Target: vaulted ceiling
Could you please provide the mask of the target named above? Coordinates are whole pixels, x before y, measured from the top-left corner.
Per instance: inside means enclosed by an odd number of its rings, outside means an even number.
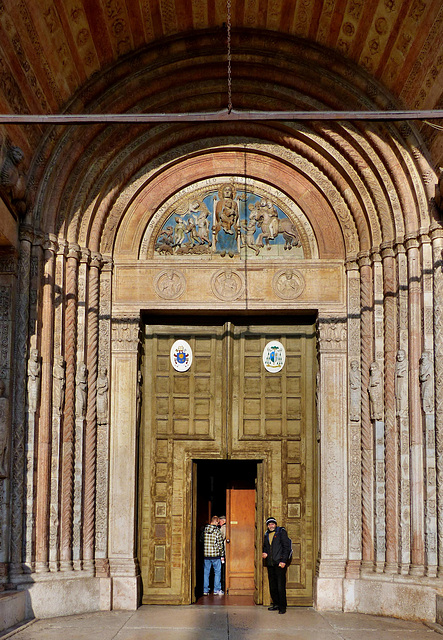
[[[222,29],[227,20],[227,0],[0,0],[0,112],[46,114],[63,112],[76,92],[90,78],[104,70],[123,57],[152,43],[183,34],[206,29]],[[398,105],[410,109],[443,108],[443,3],[439,0],[230,0],[233,30],[266,30],[304,39],[333,50],[364,69],[387,88],[398,101]],[[423,135],[437,165],[443,158],[441,135],[427,125],[421,125]],[[233,68],[235,81],[235,49],[233,49]]]

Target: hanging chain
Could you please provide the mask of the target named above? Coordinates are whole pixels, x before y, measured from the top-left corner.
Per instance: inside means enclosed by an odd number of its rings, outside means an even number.
[[[228,79],[227,77],[228,91],[228,114],[231,113],[233,105],[232,104],[232,88],[231,65],[231,0],[227,0],[227,71]]]

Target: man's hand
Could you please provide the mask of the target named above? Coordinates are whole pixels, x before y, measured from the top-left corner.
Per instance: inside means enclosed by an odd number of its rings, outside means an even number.
[[[263,552],[262,554],[262,558],[264,559],[268,557],[267,556],[268,554]]]
[[[280,569],[281,568],[285,568],[286,564],[287,563],[281,562],[279,564]]]

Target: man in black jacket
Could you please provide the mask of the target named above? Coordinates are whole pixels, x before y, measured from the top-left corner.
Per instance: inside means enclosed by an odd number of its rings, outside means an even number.
[[[290,553],[290,542],[286,530],[282,527],[278,527],[276,519],[271,517],[266,520],[267,530],[264,537],[263,548],[263,557],[266,561],[269,583],[270,592],[272,603],[268,610],[278,610],[280,614],[286,613],[287,600],[286,599],[286,571]]]

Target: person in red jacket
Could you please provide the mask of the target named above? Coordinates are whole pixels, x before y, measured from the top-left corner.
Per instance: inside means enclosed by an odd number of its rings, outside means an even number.
[[[278,610],[280,615],[286,613],[287,602],[286,595],[286,574],[287,566],[290,554],[290,542],[286,530],[282,527],[278,527],[276,519],[270,516],[266,521],[267,529],[264,538],[262,555],[266,562],[268,574],[269,586],[272,603],[268,609],[271,611]]]

